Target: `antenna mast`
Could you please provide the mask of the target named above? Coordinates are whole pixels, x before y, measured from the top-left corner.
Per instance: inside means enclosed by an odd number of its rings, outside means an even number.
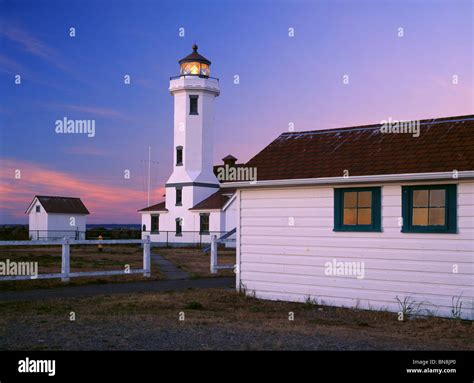
[[[148,181],[147,200],[147,206],[150,206],[150,197],[151,179],[151,146],[149,146],[148,151]]]

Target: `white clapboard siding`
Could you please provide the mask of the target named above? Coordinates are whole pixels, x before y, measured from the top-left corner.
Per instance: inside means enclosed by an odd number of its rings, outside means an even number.
[[[346,288],[354,291],[358,289],[371,292],[372,290],[390,292],[392,297],[412,295],[414,290],[423,295],[429,300],[432,295],[439,305],[440,301],[436,298],[443,298],[443,302],[451,303],[452,296],[458,295],[459,290],[459,286],[452,285],[448,285],[443,288],[443,294],[435,294],[431,288],[426,283],[418,282],[410,282],[404,283],[401,289],[399,283],[391,281],[386,281],[381,288],[379,281],[364,279],[354,281],[350,278],[344,277],[330,278],[332,277],[319,277],[300,275],[292,279],[292,276],[281,274],[275,274],[248,272],[243,271],[242,275],[252,281],[266,283],[270,285],[275,283],[292,284],[302,286],[318,286],[320,293],[324,292],[324,288],[328,289],[337,288]],[[466,290],[466,294],[462,296],[471,299],[474,297],[466,295],[470,291]],[[331,294],[325,292],[326,297]]]
[[[345,262],[364,262],[364,266],[367,271],[372,269],[377,270],[395,270],[409,272],[422,269],[427,272],[438,273],[444,273],[448,272],[452,275],[466,275],[471,276],[474,268],[474,264],[470,262],[457,262],[459,272],[455,274],[451,273],[453,266],[453,261],[448,262],[444,261],[439,262],[433,261],[428,262],[424,261],[401,260],[392,258],[384,259],[372,259],[364,257],[360,257],[356,260],[350,257],[339,257],[338,260]],[[308,255],[304,256],[298,255],[288,256],[282,255],[275,257],[275,256],[247,253],[244,257],[245,265],[241,266],[243,270],[245,266],[250,266],[255,263],[265,265],[271,262],[272,264],[292,266],[301,265],[305,267],[310,266],[314,266],[324,268],[327,262],[331,262],[333,257],[314,255]]]
[[[403,298],[408,297],[419,302],[425,302],[426,308],[440,315],[450,315],[453,300],[460,296],[463,303],[463,317],[473,319],[474,279],[474,182],[458,182],[458,234],[446,234],[401,233],[399,223],[401,212],[401,184],[377,185],[382,187],[382,232],[333,232],[333,202],[334,189],[328,186],[314,187],[289,187],[241,190],[239,202],[239,234],[240,284],[258,297],[275,300],[304,301],[309,298],[340,306],[395,310],[400,309],[395,297]],[[326,263],[334,261],[341,262],[364,262],[364,277],[326,275]]]
[[[275,217],[271,218],[267,217],[258,217],[252,216],[250,217],[242,217],[241,224],[245,227],[256,227],[260,226],[264,227],[273,226],[281,226],[288,225],[289,217]],[[326,230],[333,227],[333,216],[329,217],[301,217],[297,220],[293,217],[296,226],[319,228],[323,228]],[[474,217],[458,217],[458,228],[460,232],[468,229],[474,229]],[[391,217],[383,216],[382,225],[385,232],[389,228],[397,228],[400,232],[400,228],[398,220],[399,216],[395,217]]]
[[[325,256],[334,259],[337,255],[340,258],[358,258],[408,260],[420,260],[426,262],[432,261],[439,262],[445,262],[451,264],[456,264],[460,262],[472,263],[473,256],[471,252],[457,252],[437,250],[429,250],[431,251],[408,249],[403,250],[395,249],[385,249],[382,252],[378,249],[353,249],[341,256],[340,248],[336,247],[319,248],[296,246],[277,246],[273,244],[266,245],[241,245],[242,255],[251,254],[271,254],[271,256],[280,255],[290,255]]]

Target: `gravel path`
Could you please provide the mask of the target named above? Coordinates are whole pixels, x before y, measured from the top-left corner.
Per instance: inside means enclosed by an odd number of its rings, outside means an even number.
[[[391,338],[383,339],[379,337],[369,338],[328,335],[320,332],[310,335],[292,332],[270,331],[263,329],[233,328],[229,326],[215,325],[211,327],[193,325],[162,328],[157,328],[146,321],[136,322],[132,320],[127,323],[121,323],[117,326],[95,323],[71,325],[71,333],[59,332],[52,328],[44,329],[38,334],[30,324],[10,323],[5,330],[10,334],[15,334],[7,337],[0,337],[0,350],[7,350],[169,350],[359,350],[408,349],[413,350],[419,347],[412,344],[408,345],[401,341]],[[419,349],[427,349],[426,344],[422,344]],[[80,337],[71,336],[72,331]],[[433,350],[437,346],[433,344]]]

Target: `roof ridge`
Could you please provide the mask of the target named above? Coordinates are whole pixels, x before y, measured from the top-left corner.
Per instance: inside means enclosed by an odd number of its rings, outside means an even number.
[[[35,195],[35,197],[39,197],[54,198],[59,198],[76,199],[82,199],[79,197],[74,197],[58,196],[42,195]]]
[[[383,122],[376,124],[361,125],[350,127],[330,128],[326,129],[305,131],[291,132],[287,132],[283,133],[278,137],[295,135],[316,134],[333,133],[346,132],[350,132],[360,130],[366,130],[380,128]],[[418,120],[414,119],[402,119],[398,120],[394,119],[390,121],[419,121],[420,125],[435,124],[454,122],[463,121],[467,121],[474,120],[474,114],[470,114],[472,115],[467,115],[448,117],[429,119]]]

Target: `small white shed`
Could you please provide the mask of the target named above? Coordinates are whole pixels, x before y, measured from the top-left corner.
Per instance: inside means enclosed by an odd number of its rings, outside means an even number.
[[[80,198],[53,196],[42,196],[36,195],[33,199],[25,213],[29,215],[29,237],[34,240],[39,239],[54,239],[66,237],[77,239],[85,239],[86,225],[86,216],[90,213]]]

